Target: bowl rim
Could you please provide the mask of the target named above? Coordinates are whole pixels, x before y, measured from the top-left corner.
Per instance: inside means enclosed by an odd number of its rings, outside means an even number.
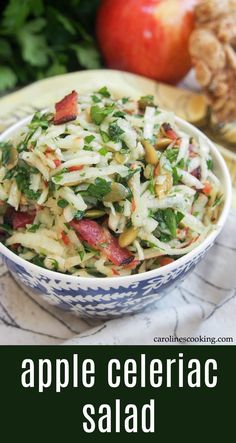
[[[225,161],[222,155],[212,141],[203,133],[197,128],[183,119],[175,115],[175,122],[179,125],[181,129],[193,136],[201,137],[207,142],[220,169],[225,187],[225,199],[222,211],[214,230],[210,232],[200,245],[195,248],[172,263],[156,269],[130,275],[109,277],[88,277],[78,276],[62,273],[38,266],[20,257],[16,254],[8,249],[4,244],[0,242],[0,253],[23,268],[34,271],[41,272],[47,275],[49,279],[64,280],[81,283],[88,283],[100,286],[105,284],[120,283],[120,285],[149,279],[156,278],[161,275],[170,273],[175,269],[180,267],[188,262],[205,250],[208,246],[212,244],[221,231],[226,221],[231,207],[232,199],[232,187],[230,174]],[[20,120],[16,123],[12,125],[0,134],[0,141],[5,139],[25,125],[32,119],[32,114]]]

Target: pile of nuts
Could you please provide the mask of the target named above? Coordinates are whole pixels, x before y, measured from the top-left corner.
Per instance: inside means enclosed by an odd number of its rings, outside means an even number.
[[[197,80],[203,88],[206,95],[212,111],[212,118],[215,123],[219,124],[236,121],[236,0],[200,0],[196,7],[196,28],[193,32],[190,39],[190,51],[195,68]]]

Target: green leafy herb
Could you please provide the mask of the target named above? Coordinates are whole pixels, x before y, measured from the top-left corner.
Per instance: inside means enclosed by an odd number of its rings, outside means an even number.
[[[105,156],[108,152],[108,150],[104,147],[102,148],[98,151],[100,154],[100,155]]]
[[[100,128],[100,134],[104,143],[108,143],[110,140],[110,138],[108,134],[104,131],[103,132]]]
[[[87,243],[83,243],[84,248],[86,252],[95,252],[97,256],[98,255],[101,253],[99,251],[93,248],[89,245]]]
[[[98,90],[98,93],[102,95],[104,97],[109,98],[111,95],[106,86],[103,87]]]
[[[24,193],[28,200],[38,200],[39,196],[40,198],[41,192],[42,191],[34,191],[31,189],[26,189],[25,188]]]
[[[11,235],[13,231],[11,226],[9,224],[5,223],[1,224],[0,225],[0,231],[1,233],[4,232],[10,235]]]
[[[93,150],[92,146],[86,145],[83,147],[83,150],[88,151],[93,151]]]
[[[87,273],[95,277],[99,278],[106,277],[106,275],[98,271],[94,268],[92,269],[87,269]]]
[[[31,130],[38,129],[36,128],[40,127],[43,129],[47,129],[49,126],[49,124],[52,119],[53,115],[49,113],[46,113],[36,112],[33,117],[30,123],[28,124],[28,128]]]
[[[155,106],[154,103],[154,96],[152,95],[147,95],[142,97],[141,97],[138,102],[139,108],[139,109],[143,111],[147,108],[145,107],[151,106]]]
[[[94,103],[97,103],[101,102],[101,98],[93,94],[92,96],[91,96]]]
[[[31,259],[31,262],[36,265],[41,267],[45,268],[45,266],[44,261],[46,257],[43,255],[37,255]]]
[[[123,97],[122,100],[122,104],[126,104],[129,100],[129,97]]]
[[[120,137],[124,132],[118,125],[116,122],[114,122],[109,125],[109,127],[108,132],[110,137],[114,142],[118,142],[120,139]]]
[[[82,262],[85,254],[85,251],[78,251],[78,253],[80,257],[80,258]]]
[[[70,0],[65,7],[65,3],[61,1],[27,0],[7,0],[1,3],[0,28],[0,57],[1,61],[0,72],[0,92],[19,86],[53,75],[63,74],[68,71],[76,71],[82,68],[94,69],[102,66],[94,38],[94,27],[96,12],[99,5],[99,0]]]
[[[118,111],[114,113],[114,117],[121,118],[125,118],[126,114],[125,113],[121,111]]]
[[[17,185],[18,189],[23,193],[28,200],[38,200],[41,194],[41,191],[33,191],[30,187],[30,181],[31,167],[30,167],[25,163],[24,165],[15,167],[14,175]]]
[[[114,208],[117,213],[123,213],[124,211],[124,206],[121,206],[119,203],[115,202],[113,204]]]
[[[52,265],[52,270],[57,271],[58,271],[59,265],[57,260],[50,258],[47,259],[50,260]]]
[[[167,243],[172,240],[172,236],[167,234],[161,233],[160,237],[159,235],[159,239],[162,243],[163,242]]]
[[[52,196],[54,194],[56,187],[55,183],[54,183],[51,181],[50,180],[48,184],[49,196]]]
[[[94,197],[100,200],[107,194],[111,191],[111,183],[102,178],[97,177],[94,184],[90,184],[87,190],[86,189],[86,194],[90,196]]]
[[[177,226],[178,226],[180,222],[181,222],[184,217],[184,213],[183,215],[182,213],[178,211],[175,215],[176,219],[176,222]]]
[[[166,157],[170,162],[171,163],[175,162],[177,159],[179,151],[179,149],[178,149],[172,148],[174,149],[168,149],[165,151],[166,155]]]
[[[96,105],[91,107],[90,112],[91,118],[94,123],[98,125],[100,125],[103,121],[105,118],[107,116],[112,113],[114,109],[114,105],[110,105],[105,107],[100,107]]]
[[[176,231],[179,224],[183,218],[184,216],[183,214],[179,212],[175,213],[175,212],[172,208],[167,208],[163,210],[159,210],[153,214],[149,214],[153,217],[158,221],[159,226],[158,226],[161,231],[166,231],[167,228],[170,233],[171,238],[175,238],[176,236]],[[166,232],[160,234],[166,234]]]
[[[163,218],[170,232],[173,237],[176,237],[176,232],[177,226],[176,219],[174,211],[170,208],[168,208],[163,211]]]
[[[75,215],[74,217],[76,220],[80,220],[84,217],[85,213],[84,211],[78,210]]]
[[[178,167],[182,169],[184,169],[185,165],[185,160],[183,159],[181,159],[178,164]]]
[[[214,160],[210,159],[208,160],[207,161],[207,166],[209,170],[213,170],[213,161]]]
[[[89,143],[88,144],[92,142],[95,138],[95,136],[93,135],[89,135],[84,138],[85,143]]]
[[[213,205],[211,206],[214,207],[215,207],[221,204],[223,199],[223,195],[221,195],[217,197]]]
[[[2,163],[4,166],[8,164],[10,161],[11,160],[12,146],[9,142],[2,142],[4,141],[0,142],[0,149],[2,152]]]
[[[52,179],[54,183],[58,183],[62,180],[63,176],[63,174],[67,172],[67,169],[65,168],[63,168],[58,174],[54,175]]]
[[[40,225],[40,223],[38,224],[34,224],[30,226],[32,227],[28,228],[28,232],[34,233],[39,229]]]
[[[177,169],[175,166],[172,170],[173,184],[173,185],[177,185],[179,182],[181,178],[178,173],[177,170]]]
[[[57,203],[57,204],[60,208],[64,208],[68,206],[69,202],[65,199],[59,199]]]

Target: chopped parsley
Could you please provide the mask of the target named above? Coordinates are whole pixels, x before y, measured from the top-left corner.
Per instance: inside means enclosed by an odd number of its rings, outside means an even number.
[[[101,98],[95,95],[93,95],[91,96],[94,103],[98,103],[101,102]]]
[[[117,122],[114,122],[109,125],[109,127],[108,132],[110,137],[112,141],[117,142],[120,140],[120,136],[125,132],[118,126]]]
[[[184,216],[181,212],[176,212],[172,209],[171,208],[167,208],[163,210],[161,210],[161,209],[151,215],[158,221],[160,230],[163,231],[169,230],[171,238],[175,238],[176,234],[177,228]],[[161,233],[166,235],[166,231],[165,233]]]
[[[170,162],[171,163],[175,162],[177,159],[179,151],[179,149],[174,148],[172,149],[167,149],[166,152],[166,157]]]
[[[26,231],[33,233],[34,233],[39,229],[40,225],[40,223],[38,224],[34,224],[30,226],[32,227],[28,228],[28,230]]]
[[[212,159],[208,159],[207,162],[207,166],[209,170],[213,170],[213,160]]]
[[[49,126],[51,119],[52,121],[53,115],[54,114],[48,113],[36,112],[33,117],[31,121],[28,125],[28,128],[31,130],[38,129],[38,127],[41,127],[43,129],[47,129]]]
[[[93,148],[91,146],[87,145],[86,144],[83,148],[83,150],[88,151],[93,151]]]
[[[108,143],[110,140],[110,138],[108,134],[104,131],[103,132],[100,128],[100,134],[104,143]]]
[[[138,102],[139,108],[141,111],[145,111],[146,107],[150,106],[153,107],[155,106],[154,101],[154,96],[152,95],[146,95],[141,97]]]
[[[78,210],[75,215],[74,217],[76,220],[80,220],[84,217],[85,213],[84,211]]]
[[[85,143],[89,143],[88,144],[92,142],[95,138],[95,136],[93,135],[89,135],[84,138]]]
[[[213,205],[211,206],[214,207],[215,207],[221,204],[223,199],[223,195],[221,195],[217,197]]]
[[[94,184],[90,184],[86,191],[85,191],[87,196],[88,195],[96,198],[99,200],[100,200],[107,194],[111,191],[111,182],[106,181],[105,179],[97,177]]]
[[[0,142],[0,149],[2,152],[2,163],[4,166],[8,164],[10,162],[11,158],[12,148],[13,148],[11,144],[8,142],[2,142],[4,141]]]
[[[108,152],[108,150],[104,147],[102,148],[98,151],[100,154],[100,155],[105,156]]]
[[[57,205],[61,208],[66,208],[69,204],[69,202],[65,199],[59,199],[57,203]]]
[[[102,95],[102,96],[106,98],[110,98],[111,96],[111,95],[106,86],[105,86],[101,88],[100,88],[97,92]]]
[[[129,97],[123,97],[122,100],[122,104],[126,104],[129,100]]]
[[[114,105],[110,105],[105,107],[100,107],[96,105],[91,107],[90,112],[91,118],[94,123],[98,125],[100,125],[103,121],[105,118],[107,116],[113,112],[114,110]]]

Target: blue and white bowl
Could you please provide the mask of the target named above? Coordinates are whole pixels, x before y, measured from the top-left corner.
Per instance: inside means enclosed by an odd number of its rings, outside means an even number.
[[[225,200],[223,209],[215,228],[203,242],[192,251],[174,262],[161,268],[136,275],[107,278],[90,278],[67,275],[44,269],[24,260],[9,250],[0,242],[0,252],[7,267],[14,277],[32,290],[45,300],[52,304],[67,310],[79,312],[82,316],[106,318],[119,316],[138,312],[163,296],[167,292],[176,287],[201,260],[214,243],[226,221],[231,203],[231,182],[229,173],[223,158],[214,145],[196,128],[176,116],[176,121],[183,130],[192,136],[205,138],[210,147],[215,166],[216,173],[224,187]],[[7,130],[0,136],[0,140],[7,140],[29,122],[31,117],[19,122]]]

